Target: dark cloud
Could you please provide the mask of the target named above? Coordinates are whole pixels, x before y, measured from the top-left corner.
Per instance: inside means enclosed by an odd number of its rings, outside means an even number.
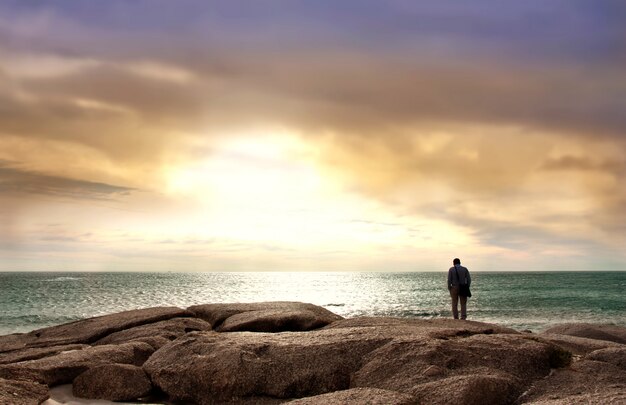
[[[565,156],[553,159],[549,159],[540,167],[544,170],[553,171],[566,171],[570,170],[585,171],[604,171],[614,173],[618,173],[623,172],[626,166],[626,162],[622,161],[612,160],[598,161],[588,157],[570,156]]]
[[[45,38],[39,38],[47,45],[31,51],[95,61],[98,65],[67,76],[19,82],[25,89],[50,100],[63,95],[86,97],[123,106],[141,115],[140,125],[158,122],[185,129],[197,129],[210,123],[279,123],[317,131],[325,129],[372,135],[392,126],[422,124],[426,122],[490,123],[585,134],[623,136],[626,132],[626,118],[623,113],[626,96],[626,59],[626,31],[619,17],[626,13],[626,7],[615,2],[527,2],[503,5],[492,1],[473,2],[471,6],[450,2],[414,5],[403,2],[358,2],[339,5],[327,2],[278,4],[274,2],[205,5],[202,1],[181,4],[117,1],[113,3],[66,4],[7,7],[7,12],[27,16],[43,14]],[[139,61],[149,61],[182,68],[194,74],[197,80],[184,83],[151,80],[128,72],[123,66]],[[78,120],[86,119],[85,113],[52,105],[41,107]],[[17,27],[12,34],[18,43],[26,36]],[[123,15],[142,15],[140,19],[127,20]],[[32,41],[27,41],[21,50],[28,49]]]
[[[68,198],[75,199],[98,200],[106,200],[111,199],[117,196],[127,195],[136,190],[132,188],[96,182],[75,179],[59,176],[54,176],[30,171],[22,169],[6,161],[0,161],[0,191],[5,196],[13,194],[27,194]]]

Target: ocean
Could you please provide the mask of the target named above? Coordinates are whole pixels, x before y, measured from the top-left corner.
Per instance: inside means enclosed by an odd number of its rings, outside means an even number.
[[[366,316],[383,316],[429,318],[450,317],[449,296],[446,287],[446,272],[378,273],[335,272],[321,273],[258,272],[242,273],[84,273],[0,272],[0,335],[31,330],[104,314],[153,306],[185,306],[207,303],[281,301],[297,301],[314,303],[345,317]],[[468,303],[468,319],[499,324],[521,330],[539,331],[553,324],[567,322],[611,323],[626,327],[626,272],[472,272],[472,296]]]

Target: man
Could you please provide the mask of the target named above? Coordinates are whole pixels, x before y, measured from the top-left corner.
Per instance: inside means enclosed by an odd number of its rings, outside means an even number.
[[[460,297],[461,309],[461,319],[465,320],[467,317],[466,309],[467,297],[459,295],[460,285],[465,284],[469,287],[471,280],[469,272],[467,268],[461,265],[460,259],[456,258],[453,261],[453,267],[450,268],[448,272],[448,278],[447,283],[451,298],[452,308],[452,312],[454,319],[459,319],[458,308],[458,302]]]

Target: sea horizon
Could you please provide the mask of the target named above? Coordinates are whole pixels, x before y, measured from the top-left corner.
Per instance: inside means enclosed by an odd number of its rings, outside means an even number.
[[[58,272],[0,272],[0,304],[4,309],[0,317],[0,334],[20,333],[90,317],[128,310],[156,306],[176,306],[182,308],[197,304],[216,303],[283,301],[300,301],[319,305],[343,317],[374,316],[432,319],[451,317],[445,272],[153,272]],[[473,271],[472,296],[468,304],[468,319],[507,326],[519,330],[540,331],[554,324],[568,322],[609,323],[626,326],[626,306],[621,293],[626,285],[626,271],[582,271],[574,272],[550,271],[500,272]]]

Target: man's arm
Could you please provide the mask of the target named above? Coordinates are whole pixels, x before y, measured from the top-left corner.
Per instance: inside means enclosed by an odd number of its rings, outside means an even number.
[[[449,289],[451,288],[452,278],[452,273],[450,268],[448,272],[447,284],[447,288]]]
[[[471,278],[469,270],[466,267],[467,282],[468,286],[471,284]]]

